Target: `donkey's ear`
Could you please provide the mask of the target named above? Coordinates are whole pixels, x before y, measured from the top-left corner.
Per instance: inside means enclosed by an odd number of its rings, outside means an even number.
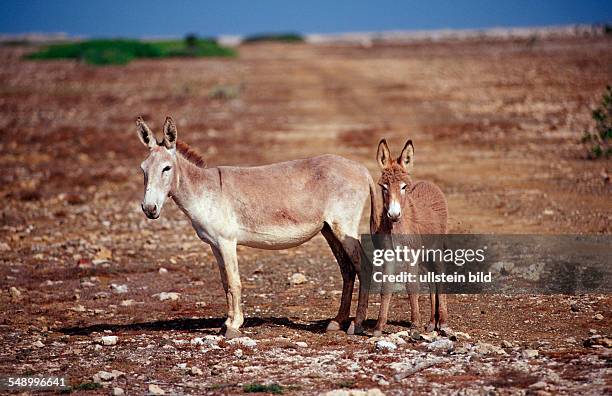
[[[379,143],[377,153],[377,161],[380,167],[384,169],[385,168],[391,164],[391,156],[389,148],[385,139],[382,139]]]
[[[137,133],[139,138],[144,145],[151,149],[157,144],[156,140],[152,132],[141,117],[138,117],[136,121],[137,129]]]
[[[408,140],[405,145],[400,155],[397,160],[398,164],[405,170],[408,172],[412,171],[413,167],[414,159],[414,148],[411,140]]]
[[[168,149],[173,149],[176,147],[177,137],[177,129],[175,124],[172,118],[168,116],[165,121],[163,129],[164,137],[163,141],[163,145]]]

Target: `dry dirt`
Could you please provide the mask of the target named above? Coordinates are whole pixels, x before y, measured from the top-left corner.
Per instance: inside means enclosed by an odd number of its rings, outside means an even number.
[[[385,337],[399,346],[394,351],[376,350],[374,338],[323,332],[339,303],[340,272],[322,236],[298,248],[275,252],[239,248],[246,321],[244,332],[257,346],[239,345],[210,337],[199,346],[197,338],[217,334],[225,313],[225,302],[214,258],[173,203],[168,201],[159,220],[148,221],[141,211],[142,177],[138,166],[147,153],[135,135],[134,117],[141,115],[158,131],[167,113],[178,122],[179,137],[198,149],[210,164],[255,165],[333,152],[362,162],[377,176],[374,158],[377,141],[385,136],[396,154],[407,138],[412,138],[416,153],[416,178],[435,180],[449,197],[452,232],[493,233],[611,233],[612,225],[610,161],[586,161],[577,140],[590,121],[590,111],[612,79],[612,41],[610,37],[537,40],[418,42],[404,45],[380,44],[372,47],[265,44],[241,46],[239,59],[140,60],[123,67],[93,67],[69,61],[31,62],[19,59],[29,48],[0,47],[0,181],[0,304],[0,372],[8,374],[48,374],[66,376],[76,391],[108,395],[115,386],[131,394],[143,394],[155,383],[168,394],[243,393],[245,383],[280,384],[285,394],[377,389],[387,394],[603,394],[612,391],[612,369],[610,348],[582,346],[591,333],[612,336],[612,299],[608,295],[552,296],[453,296],[449,298],[451,327],[470,336],[454,342],[455,352],[429,351],[427,342]],[[393,300],[390,333],[407,329],[408,299],[400,296]],[[95,390],[83,390],[97,372],[124,372]],[[160,301],[152,295],[162,292],[181,293],[177,301]],[[297,271],[306,275],[306,283],[291,286],[287,279]],[[230,86],[236,97],[210,96],[222,86]],[[118,335],[117,345],[99,346],[97,338]],[[425,368],[400,381],[393,376],[416,366]],[[375,317],[378,297],[373,299],[368,316]],[[282,191],[269,191],[273,199],[283,199]],[[524,356],[526,350],[536,350],[539,356]],[[422,316],[428,300],[422,296]]]

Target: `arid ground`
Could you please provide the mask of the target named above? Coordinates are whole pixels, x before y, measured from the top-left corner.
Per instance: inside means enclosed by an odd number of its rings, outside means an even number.
[[[147,220],[140,209],[143,185],[139,164],[148,153],[135,136],[135,116],[142,115],[158,134],[165,115],[173,115],[181,138],[202,153],[210,164],[257,165],[333,152],[364,163],[377,178],[375,155],[378,140],[386,136],[395,154],[409,137],[416,147],[415,178],[436,181],[449,198],[451,231],[462,233],[612,233],[611,161],[585,161],[583,148],[578,142],[606,85],[612,83],[612,40],[611,36],[543,39],[477,40],[377,44],[367,48],[356,45],[262,44],[242,45],[236,59],[139,60],[122,67],[93,67],[71,61],[36,62],[21,60],[25,47],[0,47],[0,199],[0,372],[7,374],[48,374],[68,377],[74,392],[140,394],[161,389],[167,394],[234,394],[258,389],[253,384],[279,384],[263,390],[307,394],[338,390],[393,394],[604,394],[612,391],[612,369],[609,338],[612,334],[612,297],[605,295],[502,296],[464,295],[449,297],[451,327],[460,332],[449,353],[444,340],[436,344],[397,333],[407,329],[409,308],[406,296],[395,297],[386,339],[398,348],[377,350],[376,338],[324,332],[326,321],[335,315],[339,303],[340,273],[326,242],[320,235],[301,247],[280,252],[239,248],[246,322],[243,331],[248,338],[230,342],[216,338],[226,307],[217,267],[209,248],[198,240],[186,217],[169,200],[159,221]],[[118,336],[116,345],[100,345],[102,336]],[[378,298],[373,296],[368,317],[376,318]],[[174,292],[179,299],[160,301],[160,292]],[[295,272],[306,276],[300,284],[288,281]],[[428,298],[421,296],[422,316],[427,317]],[[283,191],[269,191],[271,199],[283,199]],[[584,346],[589,337],[604,345]],[[365,209],[361,229],[368,230]]]

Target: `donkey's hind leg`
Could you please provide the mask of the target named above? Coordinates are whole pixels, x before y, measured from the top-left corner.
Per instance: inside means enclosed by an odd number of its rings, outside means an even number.
[[[335,318],[331,320],[327,327],[327,331],[338,331],[344,323],[348,321],[350,313],[350,308],[356,273],[352,263],[339,237],[332,230],[330,226],[326,223],[321,231],[328,243],[340,267],[343,283],[341,299],[339,310]]]

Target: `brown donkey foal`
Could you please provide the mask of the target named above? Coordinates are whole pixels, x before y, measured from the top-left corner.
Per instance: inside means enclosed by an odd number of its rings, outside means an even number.
[[[376,228],[375,234],[390,235],[388,239],[397,234],[398,240],[411,241],[406,243],[412,248],[421,248],[421,243],[413,243],[419,240],[419,236],[445,234],[447,230],[447,221],[448,211],[446,199],[441,190],[433,183],[426,181],[413,182],[410,175],[413,169],[414,151],[412,141],[408,140],[396,161],[392,159],[386,140],[382,139],[378,145],[377,158],[382,173],[378,183],[382,190],[382,197],[383,203],[382,212],[376,214],[377,218],[372,222]],[[446,296],[439,292],[439,285],[430,284],[431,310],[431,316],[427,331],[431,331],[435,329],[448,330]],[[392,293],[383,283],[381,294],[381,302],[378,320],[374,332],[375,336],[381,335],[388,318],[388,311]],[[418,302],[418,293],[409,292],[411,311],[411,326],[419,326],[420,318]],[[417,263],[415,270],[421,265],[431,268],[433,263]]]
[[[149,150],[149,155],[141,165],[144,174],[145,188],[142,210],[149,219],[158,219],[167,196],[171,197],[190,220],[199,238],[210,246],[216,258],[227,300],[228,314],[224,326],[225,337],[235,337],[240,335],[239,329],[244,321],[241,304],[241,284],[235,246],[240,245],[270,250],[291,248],[302,244],[321,232],[330,246],[340,266],[343,282],[342,296],[338,313],[328,326],[328,331],[339,330],[342,323],[348,321],[355,276],[360,273],[361,246],[357,232],[363,208],[368,196],[375,200],[375,186],[369,172],[363,165],[338,156],[328,155],[256,167],[222,166],[207,168],[202,158],[185,144],[177,140],[177,127],[169,116],[163,127],[164,141],[158,142],[149,128],[140,117],[136,123],[139,138]],[[366,316],[367,304],[367,289],[360,287],[356,323],[360,324]],[[352,325],[348,332],[353,333],[356,326]]]

